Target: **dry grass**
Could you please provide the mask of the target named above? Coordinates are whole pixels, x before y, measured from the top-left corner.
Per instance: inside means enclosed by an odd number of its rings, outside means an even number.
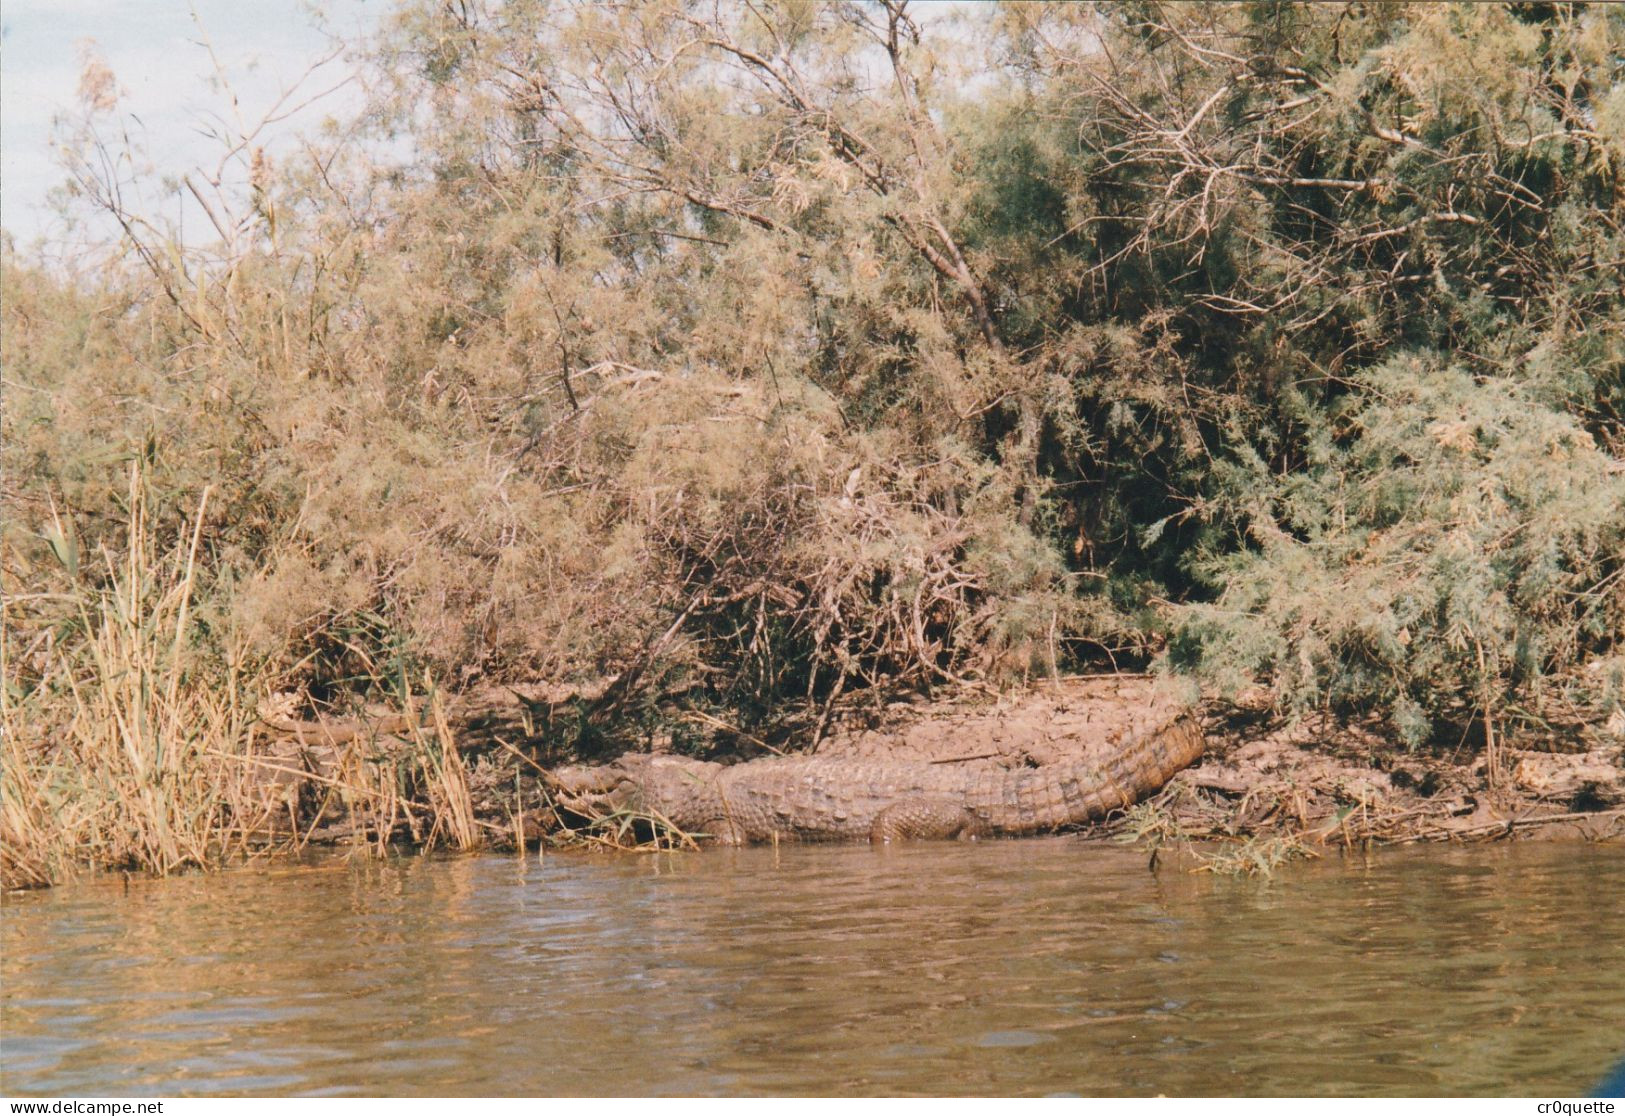
[[[684,831],[663,814],[625,809],[603,811],[584,819],[574,827],[562,826],[549,837],[553,843],[559,846],[639,853],[698,849],[700,840],[715,834]]]
[[[56,626],[38,630],[18,661],[13,634],[29,630],[17,614],[30,603],[7,598],[4,604],[5,687],[0,695],[0,722],[4,731],[4,881],[7,886],[57,881],[83,866],[135,867],[166,874],[216,859],[228,837],[221,819],[238,815],[247,784],[239,766],[221,763],[221,754],[245,753],[252,739],[256,680],[229,666],[202,677],[203,661],[189,645],[201,524],[209,494],[200,497],[190,532],[162,549],[149,516],[151,503],[142,470],[132,464],[128,476],[129,548],[118,559],[101,550],[98,584],[75,567],[72,605]]]
[[[276,845],[301,846],[322,821],[340,815],[382,849],[403,830],[419,845],[473,849],[485,842],[460,755],[439,694],[431,691],[420,719],[414,695],[405,695],[407,730],[380,749],[378,740],[357,736],[330,765],[277,758],[259,711],[271,681],[266,673],[244,670],[239,657],[201,648],[195,606],[201,531],[210,494],[205,490],[186,529],[165,546],[152,517],[153,498],[142,466],[130,465],[127,489],[127,548],[117,559],[103,548],[95,579],[80,569],[72,530],[57,519],[57,549],[72,580],[72,594],[9,595],[3,600],[4,630],[0,635],[0,728],[5,736],[0,787],[0,881],[7,888],[52,885],[86,869],[124,868],[168,874]],[[49,618],[31,610],[47,595],[56,609]]]
[[[1252,836],[1240,841],[1219,844],[1208,852],[1195,851],[1199,864],[1193,871],[1224,875],[1237,875],[1270,877],[1282,866],[1303,859],[1319,859],[1321,854],[1307,843],[1301,835],[1293,833]]]

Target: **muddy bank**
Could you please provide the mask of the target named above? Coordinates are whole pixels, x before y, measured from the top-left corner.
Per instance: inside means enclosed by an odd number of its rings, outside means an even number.
[[[1202,763],[1182,772],[1136,816],[1119,821],[1117,829],[1166,837],[1300,841],[1307,847],[1387,842],[1565,839],[1596,841],[1625,839],[1625,739],[1616,726],[1577,726],[1573,734],[1503,741],[1495,771],[1472,739],[1410,752],[1397,745],[1377,727],[1326,720],[1285,724],[1261,711],[1210,702],[1204,708],[1210,748]]]
[[[1372,727],[1330,721],[1286,725],[1261,710],[1210,701],[1200,709],[1209,744],[1205,757],[1147,800],[1083,832],[1098,839],[1138,840],[1156,846],[1187,840],[1209,841],[1244,870],[1334,846],[1386,842],[1552,839],[1625,841],[1625,725],[1589,726],[1553,739],[1503,742],[1496,773],[1469,739],[1455,747],[1406,753]],[[547,841],[634,844],[651,835],[632,818],[610,818],[589,826],[556,810],[546,771],[573,756],[558,751],[558,719],[579,706],[578,697],[535,688],[485,692],[465,699],[441,714],[439,739],[456,742],[446,750],[432,802],[393,801],[383,810],[376,791],[353,794],[345,772],[387,762],[390,749],[409,745],[412,717],[306,722],[285,714],[266,716],[267,807],[252,826],[263,840],[305,843],[420,842],[448,836],[437,811],[463,815],[463,843],[501,848]],[[963,693],[950,700],[855,703],[828,722],[810,750],[837,758],[1031,766],[1090,759],[1178,699],[1149,677],[1112,676],[1049,682],[1018,694]],[[710,755],[733,763],[806,748],[814,732],[765,740],[698,713],[711,722]],[[616,746],[602,741],[589,759],[605,759],[619,751],[692,751],[692,742],[667,730]]]

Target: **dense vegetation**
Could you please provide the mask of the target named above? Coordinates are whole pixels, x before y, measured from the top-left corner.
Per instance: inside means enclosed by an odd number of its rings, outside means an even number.
[[[457,690],[487,679],[617,680],[575,728],[652,718],[662,694],[749,729],[871,689],[1154,664],[1226,692],[1265,683],[1280,710],[1379,713],[1406,747],[1477,724],[1483,739],[1555,716],[1607,717],[1625,689],[1625,14],[1605,4],[1016,5],[948,9],[882,4],[406,0],[369,49],[372,101],[366,114],[267,155],[253,126],[229,136],[220,169],[166,187],[202,199],[220,241],[190,248],[163,221],[165,184],[141,194],[120,144],[115,80],[92,61],[68,145],[71,205],[117,220],[118,245],[70,272],[7,247],[4,263],[5,812],[8,835],[50,828],[94,786],[195,779],[197,756],[232,749],[266,692],[331,706],[423,686]]]

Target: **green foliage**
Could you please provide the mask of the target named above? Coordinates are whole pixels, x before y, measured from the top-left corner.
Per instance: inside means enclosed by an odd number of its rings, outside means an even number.
[[[1272,679],[1279,697],[1294,708],[1379,706],[1392,710],[1398,727],[1413,744],[1427,735],[1432,723],[1489,693],[1497,709],[1540,690],[1542,681],[1607,648],[1620,629],[1622,600],[1617,588],[1625,552],[1625,474],[1575,418],[1531,403],[1528,390],[1507,381],[1476,378],[1435,358],[1399,357],[1356,377],[1357,392],[1311,439],[1310,463],[1295,475],[1271,477],[1256,460],[1228,479],[1251,504],[1247,549],[1208,556],[1200,570],[1219,592],[1213,604],[1189,604],[1172,646],[1176,662],[1205,670],[1234,689],[1261,675]]]
[[[1541,694],[1546,680],[1620,653],[1620,463],[1625,452],[1624,15],[1596,5],[1012,5],[947,12],[884,4],[408,3],[371,44],[373,103],[280,165],[241,143],[214,201],[222,243],[188,247],[116,172],[143,160],[114,148],[116,105],[98,98],[64,137],[77,205],[118,215],[123,232],[97,266],[69,275],[4,252],[6,564],[31,604],[10,617],[29,651],[10,668],[26,688],[63,617],[51,596],[126,548],[120,495],[129,460],[143,461],[160,529],[174,533],[210,488],[194,606],[210,653],[326,699],[424,665],[449,686],[540,676],[572,683],[618,675],[616,709],[645,716],[657,691],[680,689],[749,723],[856,688],[1147,662],[1168,644],[1168,662],[1231,685],[1264,673],[1286,706],[1380,707],[1414,738],[1435,719]]]

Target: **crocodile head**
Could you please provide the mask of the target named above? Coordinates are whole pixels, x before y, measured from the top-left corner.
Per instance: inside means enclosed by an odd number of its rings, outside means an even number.
[[[627,755],[607,765],[564,767],[552,773],[552,784],[561,806],[576,813],[604,815],[623,811],[637,814],[687,812],[687,808],[706,796],[709,780],[703,777],[716,769],[718,765],[673,756]]]
[[[619,762],[596,766],[570,766],[557,769],[551,773],[551,783],[560,806],[572,812],[587,815],[601,815],[626,810],[637,811],[641,806],[643,795],[643,781],[636,772]]]

